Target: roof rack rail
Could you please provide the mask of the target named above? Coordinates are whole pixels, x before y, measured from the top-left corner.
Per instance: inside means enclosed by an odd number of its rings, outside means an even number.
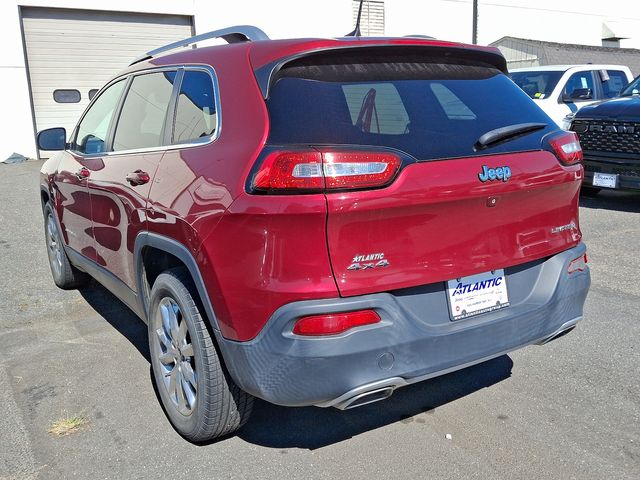
[[[225,40],[230,44],[251,41],[270,40],[264,31],[254,26],[248,25],[238,25],[205,33],[184,39],[152,50],[134,60],[130,65],[133,65],[142,61],[150,59],[162,53],[182,47],[185,47],[208,39],[221,38]]]

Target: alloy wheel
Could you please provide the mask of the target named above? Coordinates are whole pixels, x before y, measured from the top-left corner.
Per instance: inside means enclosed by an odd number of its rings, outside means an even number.
[[[187,416],[191,414],[195,406],[197,397],[197,375],[195,365],[194,353],[189,334],[187,323],[178,304],[171,297],[165,297],[160,300],[156,316],[156,325],[155,336],[157,344],[157,358],[159,367],[161,371],[164,386],[175,408],[182,414]]]
[[[62,275],[63,261],[63,252],[56,224],[52,214],[50,212],[47,217],[46,228],[48,254],[51,267],[56,277],[60,277]]]

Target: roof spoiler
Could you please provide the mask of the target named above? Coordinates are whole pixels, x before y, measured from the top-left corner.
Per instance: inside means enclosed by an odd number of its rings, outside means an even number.
[[[205,33],[191,37],[154,49],[139,57],[129,64],[130,66],[145,60],[151,59],[162,53],[175,49],[189,46],[205,40],[222,38],[230,44],[254,41],[269,40],[269,38],[264,31],[254,26],[248,25],[238,25]]]
[[[264,99],[268,98],[271,85],[275,80],[279,71],[287,64],[308,57],[335,54],[346,53],[355,49],[378,51],[389,49],[419,49],[423,52],[434,54],[443,58],[452,57],[462,58],[487,64],[503,72],[508,73],[506,60],[496,47],[477,47],[437,46],[413,44],[387,44],[385,45],[371,45],[323,48],[303,52],[275,60],[254,70],[259,87]]]

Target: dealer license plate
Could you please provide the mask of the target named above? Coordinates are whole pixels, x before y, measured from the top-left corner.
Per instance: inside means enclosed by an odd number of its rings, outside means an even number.
[[[602,173],[594,172],[593,181],[593,186],[603,187],[610,188],[616,188],[618,180],[618,174],[606,174]]]
[[[447,292],[452,320],[458,320],[508,307],[509,303],[506,281],[504,270],[497,270],[490,272],[484,273],[447,281]]]

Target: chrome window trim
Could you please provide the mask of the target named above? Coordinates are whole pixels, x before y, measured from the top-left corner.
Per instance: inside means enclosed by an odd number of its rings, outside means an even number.
[[[93,154],[87,154],[69,149],[69,152],[84,158],[91,158],[110,157],[122,155],[131,155],[175,150],[198,147],[209,145],[215,142],[220,136],[222,129],[222,118],[219,83],[216,71],[212,66],[204,64],[181,64],[177,65],[166,65],[159,67],[151,67],[146,69],[125,73],[114,78],[105,85],[94,97],[84,112],[73,131],[72,138],[74,139],[72,143],[74,145],[78,127],[93,104],[107,88],[121,80],[129,81],[130,78],[140,75],[155,73],[165,71],[204,71],[208,73],[211,78],[214,94],[214,99],[217,116],[217,123],[215,132],[199,141],[194,141],[186,143],[162,145],[154,147],[145,147],[141,148],[115,151],[111,151]],[[175,121],[175,110],[171,115]],[[117,128],[117,123],[114,129],[114,135]]]

